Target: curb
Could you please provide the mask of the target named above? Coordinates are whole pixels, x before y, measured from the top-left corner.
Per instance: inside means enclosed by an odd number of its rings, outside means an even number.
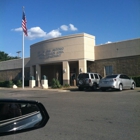
[[[75,87],[63,88],[62,88],[58,89],[60,88],[53,89],[51,88],[45,89],[41,87],[29,88],[31,87],[24,87],[24,89],[20,88],[22,87],[16,88],[12,88],[0,87],[0,89],[7,90],[44,90],[48,91],[46,90],[51,91],[64,91],[64,92],[72,90],[76,90],[79,88]]]
[[[50,88],[46,89],[45,89],[41,87],[30,88],[28,87],[24,87],[24,89],[20,88],[22,87],[18,88],[10,88],[0,87],[0,91],[1,89],[6,90],[21,90],[19,91],[26,90],[42,90],[46,91],[44,90],[49,91],[54,91],[61,92],[74,91],[79,91],[77,87],[61,88],[60,90],[59,88],[55,89]],[[140,92],[140,87],[137,87],[133,90],[139,90]]]

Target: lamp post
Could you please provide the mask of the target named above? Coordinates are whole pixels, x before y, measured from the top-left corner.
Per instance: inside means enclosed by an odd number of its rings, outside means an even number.
[[[21,51],[17,51],[19,52],[15,52],[18,54],[18,58],[19,58],[19,53],[20,55]]]

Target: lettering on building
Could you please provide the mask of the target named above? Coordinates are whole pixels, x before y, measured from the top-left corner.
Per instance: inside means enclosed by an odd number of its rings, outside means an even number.
[[[51,58],[60,57],[63,52],[64,54],[63,50],[64,52],[64,48],[63,47],[59,47],[59,48],[48,49],[44,51],[38,51],[38,58],[41,59],[47,59]]]

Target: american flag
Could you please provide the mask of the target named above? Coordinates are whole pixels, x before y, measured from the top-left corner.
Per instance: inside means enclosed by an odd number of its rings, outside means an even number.
[[[25,35],[28,36],[27,31],[26,23],[27,23],[24,11],[23,10],[22,23],[22,28]]]

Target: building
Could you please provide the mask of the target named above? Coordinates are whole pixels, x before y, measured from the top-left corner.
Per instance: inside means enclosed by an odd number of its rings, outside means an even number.
[[[95,72],[99,73],[103,76],[110,74],[117,73],[124,73],[130,76],[136,76],[140,75],[140,38],[124,41],[99,45],[95,45],[95,37],[91,35],[84,33],[80,33],[82,34],[77,34],[73,35],[60,37],[47,40],[39,42],[30,46],[30,58],[25,58],[25,80],[29,80],[30,76],[34,76],[36,80],[36,86],[40,86],[40,81],[43,75],[47,76],[49,84],[50,85],[53,78],[55,78],[59,80],[61,84],[68,84],[73,85],[73,79],[76,78],[79,73],[86,72]],[[10,80],[15,79],[22,79],[22,59],[16,59],[12,60],[0,62],[0,81]]]

